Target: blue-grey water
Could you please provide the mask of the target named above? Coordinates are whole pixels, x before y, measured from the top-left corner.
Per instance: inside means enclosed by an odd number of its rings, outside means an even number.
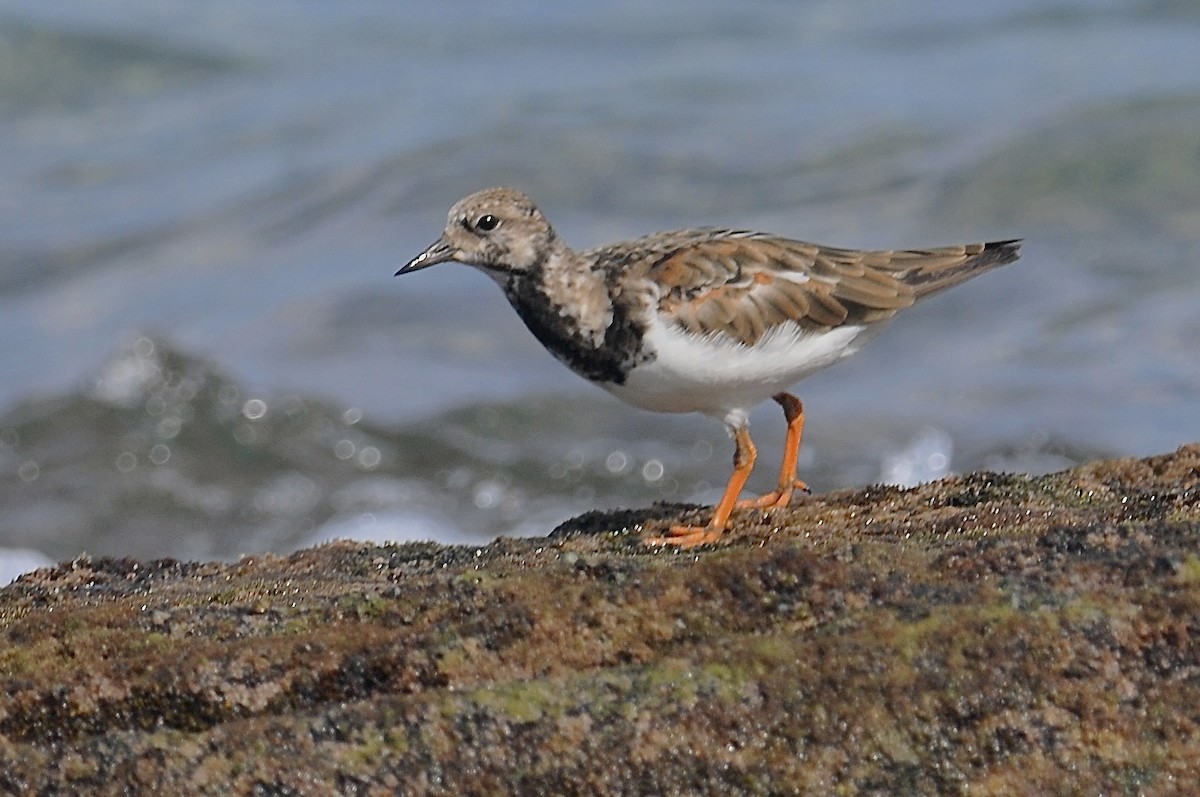
[[[586,509],[674,500],[711,501],[728,473],[729,443],[719,425],[699,417],[658,416],[624,407],[563,369],[529,336],[488,279],[466,267],[444,266],[398,280],[391,273],[439,234],[448,205],[477,188],[509,183],[532,194],[568,242],[582,247],[669,227],[708,224],[748,226],[842,246],[919,246],[1024,236],[1024,259],[907,312],[863,353],[801,385],[809,416],[802,473],[817,490],[882,480],[909,482],[976,467],[1047,471],[1095,456],[1152,454],[1200,439],[1200,14],[1196,3],[1072,1],[722,3],[510,4],[192,0],[6,0],[0,9],[0,540],[12,571],[81,552],[193,558],[285,550],[334,536],[482,541],[498,534],[540,533]],[[783,429],[773,405],[753,416],[763,464],[750,487],[770,486]]]

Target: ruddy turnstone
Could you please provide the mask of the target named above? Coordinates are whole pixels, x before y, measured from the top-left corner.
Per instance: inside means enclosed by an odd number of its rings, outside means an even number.
[[[647,542],[688,547],[718,540],[736,507],[781,508],[803,484],[795,474],[805,415],[800,400],[786,390],[802,378],[856,352],[898,312],[921,299],[1019,258],[1019,239],[917,250],[860,251],[828,247],[742,229],[702,228],[667,231],[578,253],[567,247],[529,197],[512,188],[494,188],[472,194],[452,206],[442,237],[397,272],[405,275],[449,260],[475,266],[495,280],[530,331],[551,353],[572,370],[632,405],[661,412],[700,412],[725,422],[735,441],[733,472],[707,526],[678,526]],[[788,427],[778,487],[763,497],[737,502],[757,455],[747,427],[749,410],[769,397],[782,406]]]

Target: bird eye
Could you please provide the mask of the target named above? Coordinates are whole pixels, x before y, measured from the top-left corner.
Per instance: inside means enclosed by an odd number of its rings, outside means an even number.
[[[495,216],[491,214],[487,214],[480,217],[475,223],[475,229],[486,232],[493,230],[499,225],[499,219]]]

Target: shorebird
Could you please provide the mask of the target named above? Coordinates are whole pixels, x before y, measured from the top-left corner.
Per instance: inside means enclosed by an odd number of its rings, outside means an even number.
[[[476,267],[496,281],[524,323],[545,348],[575,372],[633,406],[664,412],[699,412],[724,422],[735,442],[732,474],[707,526],[676,526],[646,542],[690,547],[719,540],[735,507],[786,507],[797,490],[808,490],[795,471],[805,418],[802,402],[788,390],[799,380],[858,351],[900,311],[915,302],[1019,258],[1019,239],[911,250],[856,250],[831,247],[743,229],[695,228],[661,232],[584,251],[569,249],[531,199],[512,188],[491,188],[470,195],[453,205],[441,237],[397,272],[404,275],[451,260]],[[757,455],[747,427],[750,409],[770,397],[782,407],[787,424],[783,461],[776,489],[759,498],[737,502]]]

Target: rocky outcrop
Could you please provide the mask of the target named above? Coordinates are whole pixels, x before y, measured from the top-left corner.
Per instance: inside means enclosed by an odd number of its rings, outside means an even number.
[[[1131,794],[1196,793],[1200,770],[1200,444],[1158,458],[1099,462],[1042,478],[978,473],[907,489],[877,487],[815,496],[786,511],[741,512],[723,544],[687,552],[645,548],[639,539],[681,519],[703,522],[705,510],[678,506],[584,515],[540,539],[500,540],[483,548],[335,543],[285,557],[257,556],[232,564],[82,558],[26,575],[0,593],[0,790],[11,793],[370,794],[626,793]]]

